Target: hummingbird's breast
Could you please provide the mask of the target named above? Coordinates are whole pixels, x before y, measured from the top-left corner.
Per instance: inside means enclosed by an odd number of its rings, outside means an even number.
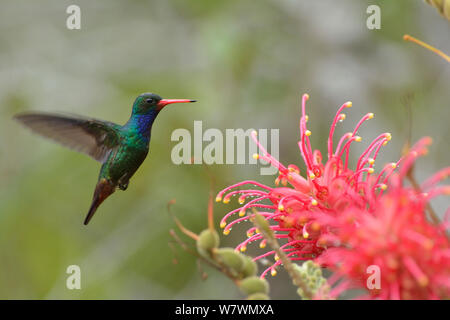
[[[140,166],[147,156],[149,148],[149,140],[136,133],[134,134],[130,134],[124,135],[121,145],[111,153],[105,165],[105,174],[113,181],[117,183],[120,182],[127,182]]]

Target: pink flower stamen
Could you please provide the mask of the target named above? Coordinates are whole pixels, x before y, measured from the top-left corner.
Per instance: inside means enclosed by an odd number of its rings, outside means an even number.
[[[333,137],[336,125],[338,121],[341,121],[345,119],[345,114],[344,116],[340,113],[346,108],[348,108],[352,106],[352,102],[346,102],[337,111],[331,126],[329,134],[328,143],[328,156],[329,160],[332,157],[333,153]]]

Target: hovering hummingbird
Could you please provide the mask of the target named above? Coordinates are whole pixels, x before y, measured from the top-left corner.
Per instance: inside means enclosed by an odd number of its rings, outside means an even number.
[[[197,100],[183,99],[162,99],[159,95],[151,93],[145,93],[138,96],[134,102],[131,115],[127,123],[122,126],[114,123],[90,118],[57,114],[34,112],[18,114],[13,117],[33,131],[45,137],[52,139],[61,144],[77,151],[87,154],[102,164],[92,202],[84,222],[87,226],[100,204],[118,188],[126,191],[130,179],[148,155],[152,124],[159,113],[167,104],[195,102]]]

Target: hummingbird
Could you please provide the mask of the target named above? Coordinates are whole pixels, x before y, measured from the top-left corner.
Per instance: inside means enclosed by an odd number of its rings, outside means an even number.
[[[185,103],[196,102],[196,100],[186,99],[162,99],[159,95],[152,93],[143,93],[136,98],[133,104],[130,119],[123,125],[92,118],[54,113],[28,112],[15,115],[13,118],[34,132],[72,149],[90,156],[102,164],[90,208],[84,221],[84,226],[89,223],[101,203],[119,188],[121,190],[126,190],[130,179],[144,161],[148,153],[152,126],[159,112],[167,105],[177,103]]]

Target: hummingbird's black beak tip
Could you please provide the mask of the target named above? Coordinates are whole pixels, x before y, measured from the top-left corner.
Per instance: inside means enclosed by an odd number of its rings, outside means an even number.
[[[190,100],[190,102],[197,102],[197,100]]]

